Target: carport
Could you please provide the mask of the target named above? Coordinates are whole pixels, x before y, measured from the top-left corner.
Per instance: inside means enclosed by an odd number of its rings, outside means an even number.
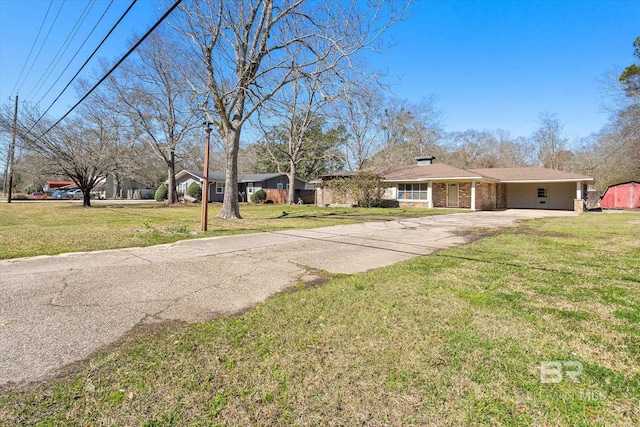
[[[592,178],[578,174],[539,167],[530,167],[526,168],[501,168],[473,169],[472,171],[497,180],[505,186],[506,198],[506,207],[511,209],[582,210],[583,202],[583,197],[586,193],[587,184],[593,182]]]

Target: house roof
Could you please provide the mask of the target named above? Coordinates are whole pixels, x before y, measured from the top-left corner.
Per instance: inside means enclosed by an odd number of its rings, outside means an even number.
[[[511,182],[515,183],[520,182],[556,182],[569,181],[573,182],[578,181],[592,181],[592,178],[583,175],[540,167],[518,167],[514,168],[493,168],[471,169],[469,170],[487,178],[491,178],[503,182]]]
[[[252,174],[238,173],[238,183],[259,182],[279,177],[287,176],[286,174],[274,173],[256,173]],[[195,178],[201,180],[203,177],[202,171],[198,170],[183,170],[176,175],[176,178],[179,179],[186,174],[192,175]],[[208,177],[209,181],[224,181],[226,177],[225,172],[213,171],[210,170]],[[302,182],[307,182],[297,176],[296,179]]]
[[[183,170],[176,174],[176,179],[181,179],[185,175],[190,175],[198,180],[202,180],[203,175],[201,170]],[[223,172],[209,171],[209,175],[208,177],[209,181],[224,181],[225,175]]]
[[[285,174],[276,173],[260,174],[244,174],[240,173],[238,177],[238,182],[253,182],[264,181],[275,178],[279,177],[286,176]]]
[[[386,181],[404,181],[419,180],[470,179],[481,179],[484,177],[477,173],[443,164],[416,165],[411,165],[397,166],[385,168],[374,168],[368,169],[380,176]]]
[[[433,181],[458,180],[473,180],[510,183],[543,182],[573,182],[582,181],[591,182],[592,178],[578,174],[539,167],[497,168],[469,169],[468,170],[454,167],[444,164],[438,163],[423,165],[407,165],[388,167],[377,167],[365,169],[378,175],[386,182]],[[324,175],[319,178],[335,178],[352,176],[358,172],[349,171]]]
[[[72,181],[52,180],[50,180],[46,182],[48,184],[50,188],[57,188],[66,186],[75,185],[76,184]]]

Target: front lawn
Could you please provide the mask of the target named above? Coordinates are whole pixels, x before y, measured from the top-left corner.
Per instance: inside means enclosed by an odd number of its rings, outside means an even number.
[[[589,426],[637,426],[640,417],[640,214],[585,214],[579,217],[549,218],[531,221],[470,244],[364,274],[329,278],[326,284],[280,295],[239,316],[194,325],[167,325],[155,331],[140,332],[78,366],[74,374],[17,392],[5,392],[0,399],[0,419],[4,425],[270,425]],[[545,382],[541,378],[541,366],[546,366]]]
[[[215,217],[222,204],[210,204],[209,209],[208,232],[200,233],[201,204],[168,206],[162,203],[122,204],[94,201],[94,208],[84,208],[78,203],[52,202],[0,203],[0,259],[44,255],[51,255],[67,252],[146,246],[193,238],[281,230],[317,227],[371,221],[379,221],[456,212],[455,210],[440,209],[362,208],[329,208],[306,205],[299,206],[242,204],[241,213],[244,219],[239,221],[227,221]]]

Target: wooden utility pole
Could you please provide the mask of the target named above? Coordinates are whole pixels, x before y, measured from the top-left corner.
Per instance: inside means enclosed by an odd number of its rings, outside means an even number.
[[[9,150],[8,163],[9,172],[8,177],[8,188],[7,203],[11,203],[12,197],[13,175],[13,165],[15,148],[17,128],[18,101],[18,95],[16,95],[15,102],[14,115],[13,126],[12,139]]]
[[[205,140],[204,161],[203,176],[202,189],[202,193],[201,200],[202,198],[201,217],[201,231],[207,231],[208,215],[208,207],[209,185],[208,173],[209,167],[210,136],[211,131],[212,131],[210,122],[204,122],[206,135]]]

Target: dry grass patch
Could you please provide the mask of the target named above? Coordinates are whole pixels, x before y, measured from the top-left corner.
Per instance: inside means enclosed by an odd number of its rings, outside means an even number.
[[[155,245],[193,238],[317,227],[371,221],[380,221],[457,212],[444,209],[323,208],[309,205],[295,206],[242,204],[241,211],[244,219],[233,221],[223,220],[215,217],[221,205],[211,204],[207,232],[200,232],[200,204],[168,206],[161,203],[119,204],[106,201],[96,201],[92,208],[84,208],[76,202],[58,202],[0,203],[0,259],[57,254],[67,252],[86,251]]]

